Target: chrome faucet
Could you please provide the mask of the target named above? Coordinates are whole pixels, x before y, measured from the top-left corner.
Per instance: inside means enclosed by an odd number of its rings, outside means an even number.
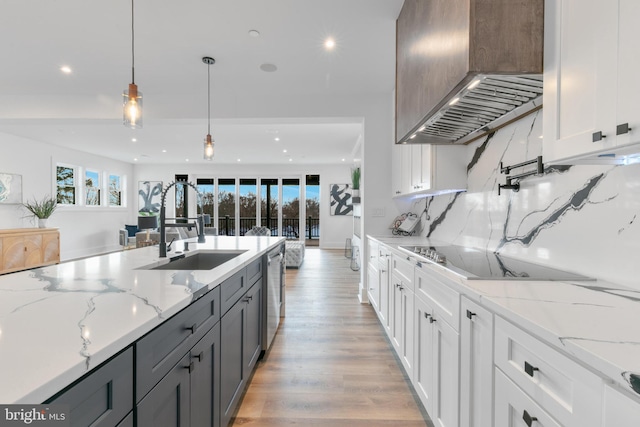
[[[168,190],[176,185],[189,186],[193,188],[198,196],[201,196],[197,188],[193,183],[184,181],[170,182],[163,190],[162,193],[160,213],[160,234],[159,253],[159,257],[167,257],[167,246],[165,233],[166,231],[166,214],[165,201]],[[197,223],[172,223],[171,226],[176,227],[195,227],[198,232],[198,243],[205,243],[204,226],[204,212],[195,218],[186,218],[189,219],[195,219]]]

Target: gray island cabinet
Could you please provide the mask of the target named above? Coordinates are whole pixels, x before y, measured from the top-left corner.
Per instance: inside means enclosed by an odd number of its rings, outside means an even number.
[[[227,426],[233,416],[262,350],[263,292],[266,278],[263,274],[263,257],[248,264],[201,297],[142,337],[102,365],[47,401],[47,403],[69,404],[71,425],[99,427],[124,426],[216,426]]]

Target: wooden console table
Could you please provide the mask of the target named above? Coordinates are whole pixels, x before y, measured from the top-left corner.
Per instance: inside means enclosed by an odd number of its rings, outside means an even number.
[[[38,267],[59,263],[60,261],[60,239],[59,230],[55,228],[24,228],[22,229],[8,229],[0,230],[0,274],[8,273]]]

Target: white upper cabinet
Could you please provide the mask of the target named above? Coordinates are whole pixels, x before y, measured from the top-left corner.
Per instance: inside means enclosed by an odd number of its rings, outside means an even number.
[[[466,162],[466,152],[464,147],[451,145],[412,144],[414,145],[398,145],[394,147],[392,174],[393,190],[393,197],[418,194],[425,195],[433,195],[466,190],[467,183]]]
[[[623,156],[640,152],[633,144],[640,143],[640,109],[633,105],[640,91],[640,84],[635,74],[638,62],[637,41],[640,37],[640,27],[635,22],[640,16],[640,3],[636,0],[558,0],[547,2],[545,13],[544,126],[543,158],[545,163],[570,164],[624,163],[629,160]]]

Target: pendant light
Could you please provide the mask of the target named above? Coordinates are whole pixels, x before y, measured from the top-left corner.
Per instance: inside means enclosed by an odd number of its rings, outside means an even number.
[[[131,0],[131,33],[132,71],[132,81],[128,86],[128,90],[123,92],[123,124],[128,127],[134,128],[142,128],[142,93],[138,91],[138,87],[135,83],[134,36],[134,0]]]
[[[210,57],[203,57],[202,59],[203,63],[207,64],[208,84],[208,132],[205,139],[204,144],[204,154],[203,156],[205,160],[213,160],[214,154],[214,142],[211,135],[210,126],[211,119],[210,106],[210,66],[215,63],[215,59]]]

